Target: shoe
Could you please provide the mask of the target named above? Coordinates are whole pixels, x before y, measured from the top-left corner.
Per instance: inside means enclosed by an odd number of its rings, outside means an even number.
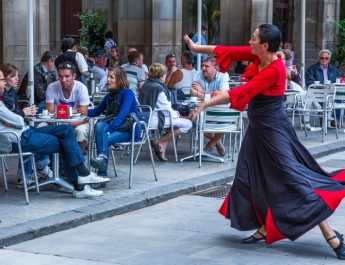
[[[204,148],[204,151],[209,154],[211,154],[213,150],[213,146],[211,142],[212,141],[208,142]]]
[[[165,162],[163,161],[167,161],[169,160],[165,157],[164,157],[162,152],[161,151],[161,146],[160,148],[159,144],[156,143],[152,140],[151,139],[150,143],[152,147],[154,152],[160,161]]]
[[[344,241],[343,235],[338,232],[334,230],[334,231],[336,235],[332,237],[327,239],[326,241],[329,243],[329,241],[334,240],[332,239],[338,238],[340,242],[338,246],[339,247],[333,248],[333,250],[336,254],[338,259],[343,260],[345,260],[345,245],[343,241]]]
[[[51,169],[47,166],[41,170],[38,170],[37,168],[37,175],[38,179],[42,179],[53,178],[53,173]]]
[[[266,239],[266,235],[262,234],[258,229],[254,234],[249,237],[245,238],[241,240],[241,244],[252,244],[262,241]],[[253,236],[256,234],[256,233],[260,235],[262,237],[257,238]]]
[[[311,130],[311,126],[310,123],[307,123],[303,124],[302,122],[301,126],[303,130],[305,126],[307,130]]]
[[[90,160],[90,164],[92,167],[102,171],[107,171],[108,162],[107,159],[101,156],[97,156],[97,158],[93,158]]]
[[[92,189],[89,185],[85,185],[83,190],[81,191],[73,191],[73,197],[76,198],[89,198],[98,197],[103,195],[103,191],[99,191]]]
[[[215,146],[218,153],[222,158],[224,156],[226,152],[225,153],[225,148],[221,142],[218,142]]]
[[[97,176],[94,172],[89,172],[91,173],[87,176],[78,176],[78,184],[85,184],[98,183],[102,183],[109,182],[110,180],[110,179],[105,177],[101,177]]]
[[[33,176],[28,176],[30,177],[26,177],[26,178],[27,187],[31,186],[29,185],[35,184],[35,180]],[[18,189],[22,189],[24,188],[24,184],[22,179],[20,178],[18,178],[17,183],[17,187]]]

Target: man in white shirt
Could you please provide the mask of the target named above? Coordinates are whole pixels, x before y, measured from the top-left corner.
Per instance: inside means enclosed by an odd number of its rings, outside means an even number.
[[[219,90],[229,90],[229,77],[228,73],[222,73],[217,70],[215,66],[216,58],[208,56],[210,57],[206,57],[202,63],[202,70],[194,74],[193,78],[193,82],[191,92],[191,96],[196,96],[200,98],[204,98],[206,93],[212,93]],[[221,141],[221,140],[224,135],[223,133],[216,133],[214,134],[205,134],[205,137],[210,140],[205,147],[205,151],[211,153],[215,146],[220,156],[225,156],[225,149]]]
[[[73,108],[73,111],[81,114],[87,116],[88,111],[88,107],[90,103],[87,87],[82,83],[76,80],[75,67],[73,64],[67,61],[62,63],[58,65],[58,76],[59,80],[50,84],[47,89],[46,96],[46,108],[50,113],[54,113],[57,106],[61,104],[67,105]],[[88,131],[89,129],[87,121],[72,122],[71,124],[75,129],[77,140],[83,152],[86,150],[88,135]]]

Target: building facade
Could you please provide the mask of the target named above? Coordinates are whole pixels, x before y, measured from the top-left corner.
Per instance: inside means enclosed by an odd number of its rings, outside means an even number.
[[[166,54],[172,52],[179,56],[183,47],[182,38],[183,34],[195,31],[195,17],[191,16],[190,7],[195,4],[196,0],[55,0],[33,0],[34,24],[34,52],[35,62],[38,62],[43,51],[51,49],[59,51],[61,39],[66,35],[77,36],[80,23],[74,13],[97,9],[107,11],[108,29],[113,30],[123,61],[127,56],[126,52],[129,47],[136,47],[144,53],[146,63],[163,62]],[[219,24],[220,42],[225,45],[247,45],[254,28],[263,23],[279,23],[283,30],[284,41],[292,42],[295,48],[297,65],[299,61],[301,8],[299,0],[218,0],[220,5],[220,20]],[[27,70],[27,0],[0,0],[0,63],[9,62],[19,66],[22,76]],[[326,47],[332,49],[337,36],[337,32],[334,22],[339,19],[340,5],[340,0],[306,0],[307,4],[306,23],[306,66],[312,64],[317,57],[318,50]]]

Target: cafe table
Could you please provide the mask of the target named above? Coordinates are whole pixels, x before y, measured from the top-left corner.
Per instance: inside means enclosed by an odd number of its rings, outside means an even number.
[[[72,185],[63,179],[59,177],[59,153],[55,153],[53,156],[53,162],[52,160],[53,168],[53,178],[49,178],[39,183],[39,187],[46,186],[46,185],[55,184],[64,188],[69,191],[73,191],[74,189],[73,185]],[[79,122],[85,120],[87,117],[79,115],[75,115],[70,118],[66,119],[58,119],[53,116],[48,116],[46,117],[39,115],[36,117],[25,117],[29,120],[35,123],[45,122],[47,123],[51,123],[55,125],[72,123],[75,122]],[[27,189],[32,189],[36,188],[35,184]]]

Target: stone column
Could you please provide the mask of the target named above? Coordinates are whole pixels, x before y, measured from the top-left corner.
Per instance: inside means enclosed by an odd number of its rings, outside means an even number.
[[[117,17],[118,15],[117,28],[113,30],[117,33],[117,38],[122,60],[127,62],[127,49],[130,47],[135,47],[144,53],[145,63],[149,65],[153,62],[159,62],[164,63],[166,53],[173,52],[178,54],[181,49],[182,37],[182,0],[172,0],[168,1],[162,0],[117,0]]]
[[[27,72],[28,61],[27,52],[28,54],[27,45],[27,0],[15,0],[11,1],[2,1],[3,36],[3,44],[2,48],[3,54],[3,63],[10,63],[16,65],[20,70],[19,74],[22,76]],[[33,0],[34,24],[34,57],[35,63],[39,61],[42,53],[49,48],[49,1]]]
[[[315,0],[311,1],[308,1],[306,12],[305,24],[306,32],[305,41],[306,39],[305,48],[305,69],[306,69],[317,60],[319,50],[326,48],[333,50],[335,42],[337,38],[337,30],[334,22],[339,20],[340,0]],[[300,61],[301,33],[301,14],[300,1],[295,1],[294,12],[295,22],[293,26],[293,33],[294,45],[296,53],[296,62],[298,65]]]
[[[220,39],[222,45],[247,45],[251,35],[251,14],[252,0],[245,0],[241,1],[235,0],[221,0],[220,5],[221,14],[220,17]]]
[[[272,23],[273,13],[273,0],[252,0],[251,28],[251,32],[255,32],[254,31],[259,25],[267,23]]]

